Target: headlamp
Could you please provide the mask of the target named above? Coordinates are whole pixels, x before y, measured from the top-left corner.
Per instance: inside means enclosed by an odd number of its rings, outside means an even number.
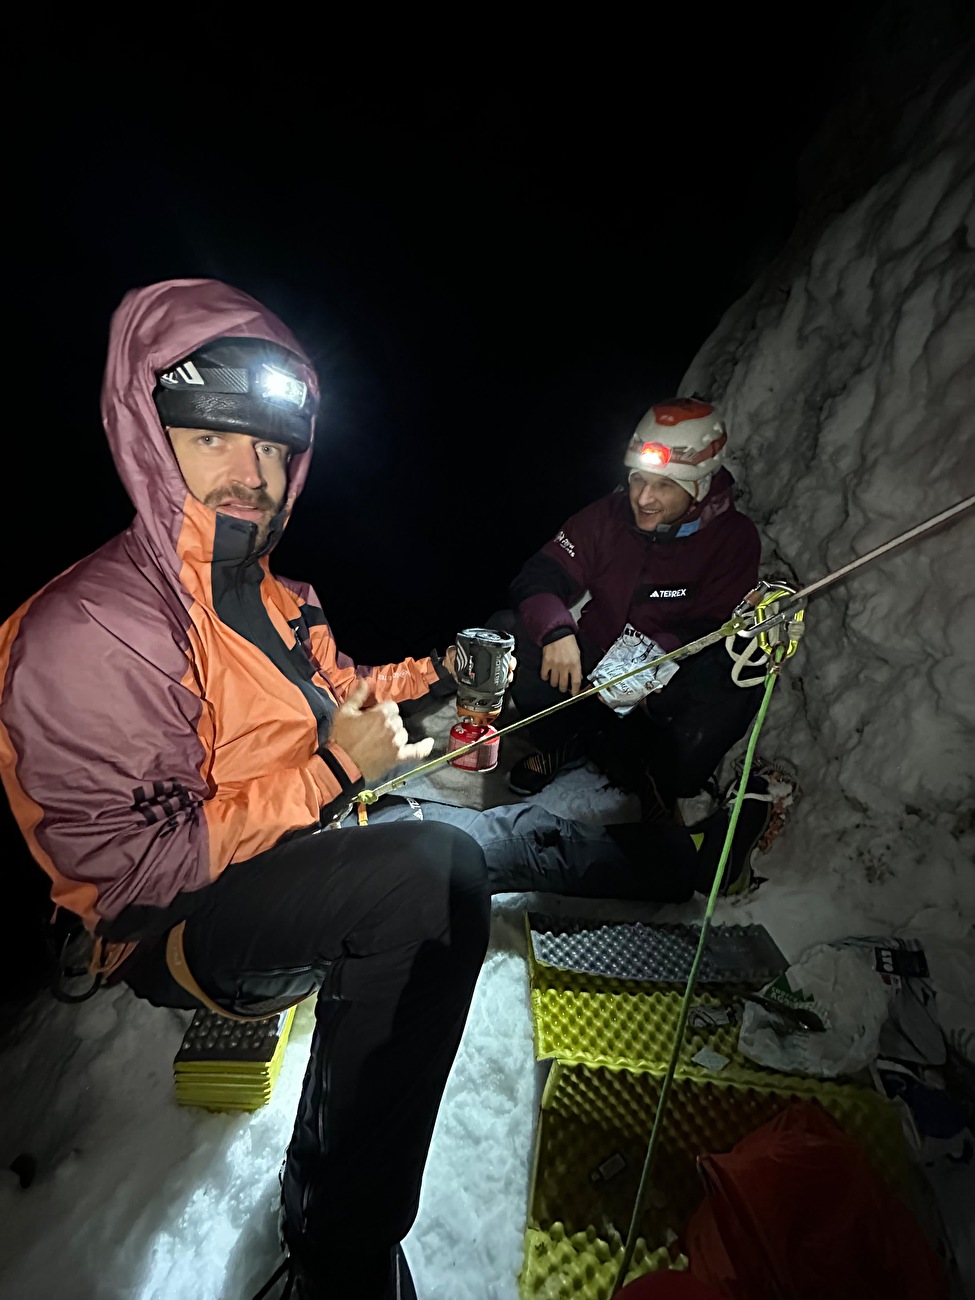
[[[300,409],[304,404],[307,392],[307,384],[282,370],[264,363],[258,375],[258,384],[263,397],[268,400],[289,403]]]
[[[671,459],[671,448],[657,442],[645,442],[639,454],[641,460],[649,465],[658,466],[666,466]]]
[[[225,337],[200,346],[174,368],[161,375],[153,397],[162,424],[167,427],[211,429],[279,441],[298,451],[307,451],[311,444],[313,420],[317,407],[313,382],[300,355],[268,339]]]

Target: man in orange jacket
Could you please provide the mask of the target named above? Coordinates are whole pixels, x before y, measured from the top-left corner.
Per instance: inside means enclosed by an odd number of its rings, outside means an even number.
[[[290,332],[271,313],[237,290],[213,281],[169,281],[128,294],[113,319],[102,406],[115,463],[137,511],[129,528],[47,585],[0,628],[0,769],[12,808],[35,858],[51,877],[53,901],[82,918],[95,938],[94,969],[159,1005],[266,1017],[319,989],[314,1038],[284,1176],[285,1229],[300,1295],[382,1300],[413,1293],[399,1244],[414,1219],[427,1148],[488,939],[490,892],[526,888],[680,900],[711,880],[724,823],[716,820],[699,852],[682,828],[587,828],[525,805],[483,813],[395,799],[378,804],[365,830],[349,814],[357,791],[429,752],[432,740],[411,745],[396,704],[452,682],[449,656],[363,668],[339,653],[317,596],[309,586],[273,575],[268,561],[307,476],[318,400],[316,376]]]

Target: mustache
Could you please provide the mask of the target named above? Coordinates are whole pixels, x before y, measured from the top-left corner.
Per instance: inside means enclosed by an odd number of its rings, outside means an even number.
[[[215,489],[207,494],[203,501],[204,506],[215,509],[222,505],[231,503],[263,511],[272,514],[276,513],[280,507],[280,503],[276,502],[265,489],[247,489],[242,487]]]

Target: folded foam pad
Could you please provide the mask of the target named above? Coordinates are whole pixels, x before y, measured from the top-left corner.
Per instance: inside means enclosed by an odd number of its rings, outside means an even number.
[[[618,979],[670,983],[686,983],[698,942],[699,928],[685,924],[597,923],[533,913],[528,918],[530,944],[534,960],[540,964],[571,971]],[[698,976],[698,984],[720,983],[760,987],[787,969],[788,963],[763,925],[719,925],[711,928]]]
[[[234,1021],[205,1010],[195,1013],[174,1060],[174,1077],[177,1102],[181,1105],[217,1110],[254,1110],[268,1103],[279,1071],[296,1010],[292,1007],[272,1017],[248,1022]]]

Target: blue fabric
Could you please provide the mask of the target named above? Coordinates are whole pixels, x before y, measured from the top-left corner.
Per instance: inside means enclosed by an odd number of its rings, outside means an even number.
[[[537,892],[577,896],[681,903],[692,896],[698,859],[689,831],[669,823],[604,828],[558,817],[536,804],[516,803],[479,811],[431,801],[388,796],[369,809],[368,826],[415,818],[451,824],[471,834],[483,851],[492,893]]]

